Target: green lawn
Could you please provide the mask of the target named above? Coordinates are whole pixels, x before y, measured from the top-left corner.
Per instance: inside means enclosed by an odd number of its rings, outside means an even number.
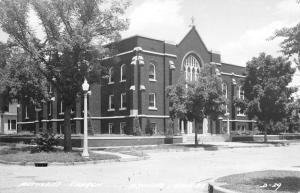
[[[225,184],[222,187],[240,192],[247,193],[272,193],[276,192],[281,193],[296,193],[300,192],[300,172],[296,171],[271,170],[270,170],[261,171],[232,175],[223,177],[216,180],[216,182]]]
[[[119,159],[121,157],[117,156],[108,154],[98,154],[90,152],[90,156],[87,160],[81,156],[81,152],[75,151],[67,153],[63,152],[62,150],[58,150],[55,152],[49,152],[31,153],[30,150],[31,147],[26,145],[20,144],[1,144],[0,149],[0,160],[10,162],[60,162],[64,163],[71,162],[80,162],[84,161],[101,160],[115,159]]]

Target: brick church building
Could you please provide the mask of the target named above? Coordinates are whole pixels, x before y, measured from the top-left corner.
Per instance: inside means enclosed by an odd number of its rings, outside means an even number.
[[[200,134],[225,134],[229,131],[242,130],[252,130],[252,121],[247,119],[247,117],[235,107],[232,102],[235,97],[244,98],[244,93],[241,87],[241,81],[245,76],[245,68],[243,67],[221,62],[221,54],[208,50],[198,33],[195,27],[192,27],[183,39],[177,44],[172,44],[161,40],[140,36],[135,36],[127,38],[113,44],[117,52],[113,57],[104,58],[102,61],[109,65],[108,76],[99,84],[95,85],[91,85],[91,94],[88,100],[88,106],[89,128],[91,133],[98,134],[106,134],[131,135],[137,132],[133,129],[139,124],[143,133],[150,135],[165,135],[170,127],[169,108],[169,102],[166,96],[166,88],[170,85],[175,84],[182,77],[189,81],[194,81],[203,64],[214,64],[221,75],[223,82],[222,87],[224,96],[229,100],[226,106],[226,114],[217,120],[213,120],[205,119],[201,128]],[[64,104],[60,99],[59,94],[53,91],[53,97],[51,101],[43,103],[42,107],[38,108],[25,104],[21,104],[18,110],[18,131],[49,129],[59,133],[63,131]],[[72,112],[72,119],[71,124],[73,133],[82,133],[83,129],[83,105],[82,98],[78,98]],[[197,124],[193,122],[189,122],[182,120],[175,120],[174,125],[172,128],[174,134],[192,134]]]

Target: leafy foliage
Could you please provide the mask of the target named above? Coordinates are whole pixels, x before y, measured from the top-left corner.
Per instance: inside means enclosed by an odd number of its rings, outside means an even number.
[[[294,59],[295,63],[298,65],[298,69],[300,69],[300,24],[299,22],[296,26],[290,27],[285,27],[281,29],[275,31],[275,35],[269,39],[282,38],[283,38],[283,40],[280,45],[284,54],[290,57],[292,56],[296,56]],[[297,1],[298,4],[299,4],[300,1],[298,0]],[[297,5],[296,5],[296,1],[295,4],[295,6],[298,6],[300,5]]]
[[[21,52],[28,63],[30,69],[24,69],[33,72],[32,76],[44,77],[62,97],[65,107],[64,136],[65,134],[65,151],[71,151],[71,140],[70,117],[71,107],[74,105],[76,97],[82,92],[81,85],[86,76],[90,84],[100,81],[100,74],[102,70],[101,58],[106,54],[106,50],[102,46],[108,42],[115,41],[120,38],[120,31],[127,29],[128,25],[127,19],[123,17],[125,11],[130,4],[127,2],[114,0],[110,1],[94,0],[38,0],[0,0],[0,21],[1,27],[5,32],[9,34],[10,40]],[[34,28],[31,24],[30,17],[36,17],[39,24],[39,29]],[[16,89],[16,93],[21,90]],[[32,84],[40,83],[37,81]],[[13,85],[14,88],[20,87]],[[20,77],[15,76],[16,79]]]
[[[191,82],[187,82],[179,81],[179,83],[175,85],[169,86],[167,89],[167,95],[169,99],[170,103],[170,115],[172,119],[179,118],[191,121],[196,120],[202,122],[204,118],[208,116],[213,119],[216,120],[219,116],[224,114],[225,110],[223,107],[226,101],[222,94],[222,88],[221,86],[222,82],[221,78],[216,75],[215,70],[216,66],[206,64],[202,68],[198,77],[196,81]],[[197,130],[195,133],[195,142],[197,145]]]
[[[287,131],[291,133],[296,132],[300,132],[300,116],[299,118],[300,112],[300,99],[297,100],[292,102],[288,104],[288,114],[289,116],[287,117],[288,129]]]
[[[245,102],[247,105],[245,113],[247,114],[249,118],[254,118],[264,124],[265,133],[267,133],[267,129],[270,129],[270,123],[275,123],[282,120],[287,116],[287,104],[292,101],[291,95],[297,90],[287,86],[291,82],[295,69],[291,67],[291,63],[285,58],[279,57],[274,59],[272,56],[261,53],[257,58],[255,57],[247,63],[246,71],[247,75],[244,82],[243,88],[245,92]]]
[[[32,148],[31,152],[34,153],[43,152],[41,151],[47,152],[56,151],[55,146],[57,146],[59,141],[58,140],[59,138],[52,133],[46,132],[41,134],[40,134],[34,139],[32,143],[37,145],[35,146],[37,147]]]

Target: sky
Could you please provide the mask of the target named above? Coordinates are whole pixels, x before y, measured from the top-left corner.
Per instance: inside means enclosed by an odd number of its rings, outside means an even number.
[[[128,10],[127,15],[130,20],[130,26],[128,31],[122,33],[123,37],[127,37],[137,34],[168,41],[175,43],[179,43],[180,41],[190,29],[191,22],[194,17],[194,24],[197,30],[208,49],[220,52],[222,62],[243,66],[253,57],[257,56],[262,52],[276,56],[282,55],[279,44],[283,40],[279,38],[270,41],[270,37],[273,36],[275,31],[284,27],[290,27],[295,25],[300,22],[300,4],[295,0],[132,0],[132,5]],[[298,69],[291,85],[300,87],[300,73]]]
[[[279,45],[282,39],[267,40],[274,34],[275,30],[294,25],[300,21],[300,4],[296,4],[297,0],[133,0],[125,15],[130,19],[130,25],[128,30],[122,33],[122,37],[124,38],[138,34],[175,43],[179,43],[180,41],[190,29],[191,22],[194,17],[194,24],[201,37],[208,49],[220,52],[222,62],[230,63],[242,66],[246,66],[246,62],[250,60],[261,52],[265,52],[274,56],[280,56],[281,54]],[[0,31],[0,41],[6,41],[7,35]],[[298,78],[295,82],[300,84],[300,72]]]

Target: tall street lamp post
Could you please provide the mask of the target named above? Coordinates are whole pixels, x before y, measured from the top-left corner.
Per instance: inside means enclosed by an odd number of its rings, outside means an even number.
[[[86,79],[85,78],[83,85],[82,83],[82,88],[84,92],[84,137],[83,150],[82,157],[87,158],[89,157],[88,148],[88,130],[87,126],[88,128],[87,119],[87,96],[89,88],[89,85]]]

